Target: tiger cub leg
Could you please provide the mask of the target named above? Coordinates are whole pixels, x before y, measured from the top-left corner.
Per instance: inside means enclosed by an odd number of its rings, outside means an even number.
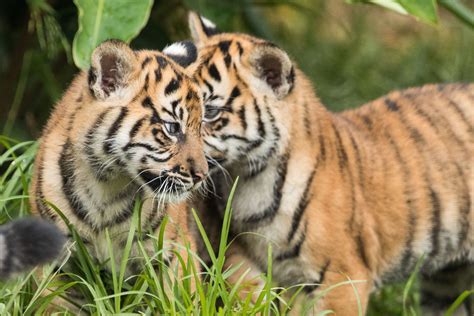
[[[319,285],[311,287],[305,290],[308,295],[304,300],[304,313],[310,315],[317,315],[322,311],[330,310],[336,315],[359,315],[360,310],[361,315],[365,315],[372,286],[373,283],[367,271],[363,268],[358,269],[357,264],[349,268],[344,264],[340,265],[331,263],[323,267],[325,270],[321,277],[322,279]],[[357,259],[343,258],[349,262],[357,262]],[[301,306],[297,308],[301,310]]]
[[[165,250],[162,256],[167,263],[169,275],[176,282],[183,284],[184,281],[189,283],[190,291],[194,293],[196,286],[196,275],[200,280],[200,264],[197,258],[197,246],[196,237],[193,228],[193,222],[194,220],[190,211],[188,203],[184,202],[176,205],[169,206],[168,210],[169,220],[165,228],[164,245]],[[164,289],[167,291],[171,289]]]
[[[238,295],[243,302],[251,295],[251,302],[255,304],[263,289],[264,289],[265,283],[261,275],[262,271],[246,254],[243,248],[235,241],[230,244],[228,249],[226,252],[226,260],[224,266],[224,270],[232,269],[234,267],[239,267],[227,278],[230,288],[240,283]]]
[[[474,263],[465,262],[461,263],[457,262],[452,264],[433,274],[422,274],[420,283],[421,297],[421,304],[423,315],[434,316],[443,315],[459,296],[463,291],[474,289]],[[460,316],[467,316],[474,315],[474,300],[471,294],[465,301],[463,305],[458,308],[453,315]]]

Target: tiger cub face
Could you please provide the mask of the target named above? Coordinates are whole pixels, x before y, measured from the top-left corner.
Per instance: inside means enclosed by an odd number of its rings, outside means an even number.
[[[190,13],[189,22],[191,33],[199,52],[198,60],[190,68],[203,93],[205,109],[204,118],[205,152],[211,156],[210,167],[215,167],[218,163],[227,164],[241,163],[248,165],[253,172],[263,167],[262,163],[279,151],[286,140],[287,129],[285,119],[288,109],[282,101],[293,89],[295,70],[287,54],[272,43],[243,34],[235,33],[218,33],[213,23],[194,13]]]
[[[85,104],[76,116],[78,120],[83,120],[84,124],[76,124],[71,134],[77,133],[73,144],[78,144],[86,154],[89,164],[95,168],[95,174],[105,180],[123,172],[154,194],[165,194],[168,198],[180,200],[192,189],[196,188],[205,177],[208,171],[207,161],[204,156],[201,134],[202,114],[202,98],[197,85],[183,72],[183,68],[173,60],[174,56],[169,56],[156,51],[133,51],[124,43],[117,41],[107,41],[99,46],[94,52],[91,61],[91,67],[88,74],[89,100],[83,100]],[[92,111],[98,115],[93,126],[86,120],[92,116]]]

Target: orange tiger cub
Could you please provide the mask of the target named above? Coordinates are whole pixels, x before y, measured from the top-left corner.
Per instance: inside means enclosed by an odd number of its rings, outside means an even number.
[[[218,33],[212,22],[190,13],[190,31],[198,48],[198,60],[191,67],[203,93],[205,107],[204,128],[206,153],[228,170],[233,178],[239,175],[240,179],[234,196],[231,228],[250,258],[265,272],[267,265],[267,247],[271,243],[273,247],[273,278],[282,285],[308,284],[304,289],[309,298],[315,298],[326,289],[349,280],[359,281],[334,288],[315,303],[314,311],[330,309],[338,315],[357,315],[359,300],[363,314],[372,291],[391,281],[406,279],[414,270],[416,263],[424,258],[421,266],[423,305],[427,314],[445,310],[463,290],[472,287],[474,254],[473,168],[474,140],[474,84],[432,85],[394,92],[354,110],[338,113],[329,113],[316,96],[309,81],[282,49],[267,41],[240,33]],[[212,204],[222,204],[228,191],[221,175],[213,174],[223,200],[213,199]],[[443,286],[432,286],[444,279]]]
[[[157,234],[164,215],[168,214],[170,219],[165,232],[165,239],[173,241],[165,244],[164,260],[171,264],[176,262],[171,249],[176,241],[190,242],[193,250],[195,246],[188,223],[189,210],[184,200],[199,186],[209,170],[204,156],[201,132],[202,110],[202,98],[197,86],[183,71],[182,67],[173,60],[177,58],[184,67],[187,62],[178,56],[168,56],[157,51],[142,50],[134,51],[123,42],[113,40],[102,43],[93,52],[91,66],[88,72],[81,72],[74,80],[55,108],[44,130],[35,164],[33,180],[30,191],[33,212],[55,223],[67,232],[66,224],[47,203],[51,203],[60,209],[77,231],[92,255],[98,262],[106,262],[110,255],[107,244],[106,229],[111,237],[115,258],[119,262],[130,229],[136,197],[140,197],[143,202],[140,218],[146,250],[154,255],[154,248],[150,235]],[[179,43],[180,49],[196,50],[192,43]],[[143,257],[137,247],[132,249],[131,257]],[[129,264],[128,273],[137,273],[138,265]]]

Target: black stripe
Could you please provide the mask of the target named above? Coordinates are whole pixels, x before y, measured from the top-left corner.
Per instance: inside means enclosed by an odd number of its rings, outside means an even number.
[[[227,41],[222,41],[218,43],[218,46],[221,51],[223,54],[227,54],[229,52],[229,48],[232,42],[229,40],[225,40]]]
[[[254,164],[252,169],[245,175],[245,179],[248,180],[255,177],[261,173],[266,169],[268,165],[268,162],[269,156],[267,155],[264,156],[265,159],[260,159],[255,166],[255,164]]]
[[[213,130],[215,131],[219,131],[223,128],[229,123],[229,119],[227,118],[223,118],[215,122],[213,122]]]
[[[160,68],[157,68],[154,73],[155,73],[155,83],[157,83],[161,81],[162,79],[162,72]]]
[[[303,290],[308,294],[319,288],[319,286],[323,284],[325,279],[325,275],[328,269],[330,264],[330,260],[328,260],[321,269],[319,275],[320,273],[319,279],[317,280],[312,280],[309,282],[306,283],[314,283],[316,284],[312,285],[305,286]]]
[[[232,139],[241,141],[247,143],[251,143],[253,142],[249,139],[245,137],[239,135],[231,134],[224,134],[220,136],[221,141],[225,141],[229,139]]]
[[[44,193],[42,189],[43,182],[44,164],[43,158],[42,154],[40,160],[36,163],[38,163],[38,172],[36,184],[36,194],[35,201],[37,209],[42,218],[48,218],[55,222],[57,218],[59,217],[56,213],[52,212],[50,208],[46,206],[44,202],[45,198]]]
[[[146,154],[146,158],[147,157],[155,161],[156,162],[162,163],[167,161],[173,157],[174,156],[170,154],[167,158],[158,158],[153,155],[149,154]]]
[[[465,114],[460,108],[459,105],[446,94],[442,94],[448,101],[451,108],[453,108],[459,117],[464,123],[467,127],[469,131],[470,135],[471,135],[474,133],[472,125],[472,120],[468,119]]]
[[[92,87],[95,83],[97,79],[96,73],[96,69],[95,68],[91,66],[88,72],[88,83],[89,91],[91,96],[96,97],[93,89],[92,88]]]
[[[181,98],[180,98],[176,100],[175,100],[171,102],[170,101],[172,108],[173,113],[174,115],[172,116],[176,117],[178,116],[178,115],[177,111],[179,103],[181,102]]]
[[[306,101],[303,105],[304,109],[304,119],[303,117],[304,123],[306,134],[309,138],[311,135],[311,124],[309,112],[308,107],[308,105]]]
[[[384,100],[385,104],[390,111],[395,112],[399,110],[399,106],[395,101],[388,98],[385,98]]]
[[[293,64],[290,71],[291,72],[287,75],[286,79],[290,87],[287,94],[289,94],[293,91],[295,84],[295,70]]]
[[[469,187],[464,176],[459,177],[463,183],[464,190],[463,191],[463,197],[464,205],[460,207],[460,215],[458,220],[459,224],[458,224],[461,229],[459,233],[459,246],[460,248],[467,239],[470,229],[472,220],[466,220],[470,218],[471,207],[472,203],[469,194]],[[455,162],[455,165],[460,173],[462,174],[461,168]]]
[[[343,172],[344,168],[347,164],[348,159],[347,154],[344,148],[340,134],[338,130],[334,124],[333,123],[332,127],[336,137],[336,148],[338,159],[340,171]]]
[[[163,56],[157,55],[156,58],[156,60],[160,68],[165,68],[168,64],[168,62]]]
[[[397,145],[394,140],[388,132],[385,132],[386,137],[394,151],[398,162],[402,169],[403,177],[403,182],[406,186],[404,192],[405,203],[408,207],[409,212],[407,237],[405,243],[405,247],[400,264],[400,268],[404,271],[411,271],[413,264],[412,260],[413,258],[412,248],[414,239],[414,235],[417,222],[416,211],[413,204],[412,197],[412,191],[411,186],[407,184],[409,182],[410,174],[405,161],[401,155],[400,151]]]
[[[80,200],[76,193],[74,189],[75,183],[75,176],[74,155],[72,151],[72,145],[70,140],[68,139],[62,147],[62,149],[58,163],[60,169],[60,173],[62,181],[62,190],[71,210],[76,217],[82,222],[86,223],[92,226],[92,223],[88,220],[87,215],[88,213],[85,207]]]
[[[218,152],[221,152],[221,150],[207,141],[208,140],[204,139],[204,143],[209,147]]]
[[[359,233],[355,236],[355,241],[358,255],[361,259],[364,266],[370,269],[371,266],[370,266],[366,251],[366,250],[362,236],[359,231]]]
[[[368,129],[368,130],[372,130],[373,126],[373,123],[371,119],[368,115],[363,115],[359,116],[361,117],[363,122]]]
[[[245,132],[248,126],[246,119],[246,109],[245,105],[242,105],[242,106],[237,112],[238,115],[242,126],[243,127],[243,131]]]
[[[364,173],[362,161],[360,152],[359,147],[352,134],[353,133],[349,133],[349,139],[350,137],[351,144],[354,150],[356,158],[356,163],[359,183],[360,189],[361,187],[362,192],[364,192],[365,184],[364,177]]]
[[[230,95],[225,104],[226,107],[232,107],[232,102],[233,104],[234,99],[241,95],[240,89],[236,86],[232,89],[232,90]]]
[[[146,74],[143,88],[145,91],[148,91],[149,83],[149,74]]]
[[[147,118],[146,116],[136,121],[136,122],[133,126],[129,133],[130,140],[131,139],[133,139],[136,135],[141,127],[142,127],[144,122]]]
[[[216,81],[219,82],[221,81],[221,77],[219,72],[215,64],[211,64],[208,68],[208,72],[211,77]]]
[[[437,194],[431,186],[429,190],[432,207],[432,221],[431,236],[431,240],[432,248],[430,253],[430,257],[435,257],[439,252],[439,235],[441,228],[441,207],[439,198]]]
[[[203,81],[209,91],[210,94],[213,94],[214,90],[213,87],[207,80],[203,79]]]
[[[151,212],[152,218],[146,223],[149,223],[150,228],[148,233],[143,236],[143,240],[147,240],[147,239],[151,238],[156,231],[160,226],[162,222],[165,215],[166,213],[167,215],[166,204],[164,210],[159,210],[158,207],[158,203],[154,203],[157,205],[154,208],[153,212]]]
[[[238,50],[239,56],[242,56],[244,51],[244,50],[240,42],[236,42],[236,43]]]
[[[227,68],[229,68],[231,64],[232,60],[232,58],[230,54],[226,54],[224,57],[224,62]]]
[[[121,224],[125,222],[131,218],[133,214],[134,204],[135,203],[134,198],[130,199],[128,204],[117,214],[115,214],[114,218],[110,221],[102,224],[101,228],[110,227],[112,226]]]
[[[443,135],[445,137],[446,132],[450,133],[449,140],[453,140],[461,147],[463,151],[466,151],[463,141],[458,138],[453,129],[453,127],[450,123],[446,118],[444,114],[440,113],[437,116],[437,122],[434,122],[432,117],[422,109],[419,107],[415,107],[415,113],[423,118],[430,126],[435,132],[438,136],[439,139],[443,139]],[[442,141],[446,148],[447,147],[444,141]],[[440,127],[443,127],[441,132]],[[431,115],[434,112],[430,112]],[[435,109],[438,111],[439,111],[439,109]],[[413,101],[416,102],[416,100]]]
[[[176,91],[180,86],[180,82],[175,78],[173,78],[167,85],[165,88],[165,95],[168,95]]]
[[[281,157],[277,170],[277,178],[273,187],[273,199],[271,204],[265,209],[262,212],[256,213],[242,220],[246,224],[250,226],[257,226],[261,224],[265,221],[269,223],[273,220],[277,213],[279,209],[282,197],[282,192],[285,182],[287,174],[288,169],[289,157],[289,153],[287,153]]]
[[[319,163],[319,158],[314,167],[312,171],[306,182],[305,188],[302,194],[299,202],[297,207],[294,211],[291,223],[291,227],[287,237],[287,242],[290,243],[294,236],[300,224],[301,219],[312,197],[309,194],[314,177]]]
[[[152,58],[148,56],[149,57],[146,57],[142,63],[141,67],[142,69],[145,68],[146,65],[151,62]]]
[[[302,246],[306,238],[306,230],[307,229],[303,230],[297,243],[289,250],[283,252],[278,255],[275,259],[277,261],[289,260],[290,259],[296,258],[300,255],[301,249]]]
[[[320,148],[320,153],[321,161],[325,161],[326,159],[326,154],[325,143],[324,138],[322,134],[319,134],[319,138],[318,136]]]
[[[128,109],[126,107],[122,107],[120,113],[109,129],[107,135],[107,137],[103,145],[103,149],[105,153],[105,154],[110,155],[112,152],[112,146],[113,142],[112,141],[115,137],[122,125],[123,121],[128,113]]]
[[[260,137],[261,138],[263,139],[266,135],[265,127],[262,118],[262,114],[259,105],[258,106],[257,101],[255,98],[254,103],[254,108],[257,115],[258,133]],[[275,126],[274,126],[275,128],[277,127]]]
[[[129,142],[121,149],[124,151],[126,151],[130,149],[130,148],[134,148],[139,147],[147,149],[148,151],[155,152],[159,151],[159,149],[150,145],[146,143],[136,142],[135,143]]]
[[[99,169],[102,164],[102,159],[99,158],[94,151],[93,145],[94,145],[96,141],[95,136],[97,135],[97,131],[102,125],[106,116],[109,112],[113,110],[113,106],[103,111],[99,115],[93,124],[86,133],[84,145],[88,163],[94,170],[95,175],[99,181],[104,181],[107,179],[107,175],[104,173],[99,173]]]
[[[151,96],[147,96],[143,99],[142,103],[142,106],[146,108],[154,108],[154,105],[150,97]]]

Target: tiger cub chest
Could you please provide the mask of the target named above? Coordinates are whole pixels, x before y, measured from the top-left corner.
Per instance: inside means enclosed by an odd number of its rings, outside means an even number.
[[[290,285],[297,283],[304,283],[317,277],[317,272],[313,271],[314,267],[306,262],[305,257],[298,254],[302,235],[302,229],[295,229],[293,238],[289,240],[288,236],[292,230],[292,221],[301,199],[305,193],[307,178],[312,176],[297,171],[302,164],[280,158],[269,161],[265,170],[251,177],[240,176],[232,204],[232,218],[231,229],[235,234],[239,234],[238,240],[244,243],[251,256],[263,270],[267,269],[268,254],[269,245],[272,249],[272,261],[275,277],[278,277],[280,283]]]

